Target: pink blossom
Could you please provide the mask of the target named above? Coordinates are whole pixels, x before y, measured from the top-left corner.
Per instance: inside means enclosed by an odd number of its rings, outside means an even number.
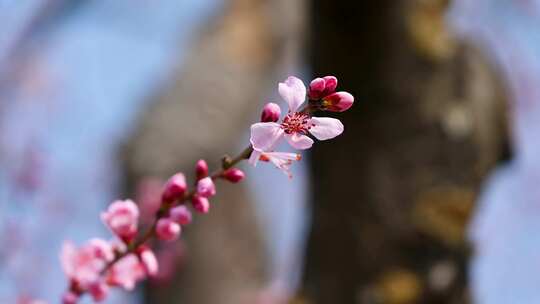
[[[313,140],[306,135],[310,133],[316,138],[320,140],[326,140],[331,139],[341,134],[344,129],[343,125],[338,119],[328,118],[311,117],[308,113],[298,112],[299,107],[304,103],[306,94],[306,88],[300,79],[291,76],[283,83],[279,83],[279,91],[282,98],[289,104],[289,112],[283,119],[281,123],[269,122],[254,123],[251,127],[251,136],[250,140],[254,149],[258,151],[272,151],[281,138],[285,138],[292,147],[302,150],[312,148]]]
[[[211,177],[205,177],[197,182],[197,194],[200,196],[208,198],[215,195],[216,194],[216,190],[215,185]]]
[[[267,103],[264,107],[262,112],[261,115],[261,122],[277,122],[279,119],[281,115],[281,111],[280,106],[274,103]]]
[[[79,300],[79,296],[75,293],[71,291],[66,291],[62,297],[62,304],[76,304],[78,301]]]
[[[311,100],[318,100],[335,92],[338,82],[336,76],[326,76],[326,77],[314,79],[310,84],[310,89],[309,87],[308,95]]]
[[[197,195],[194,195],[192,199],[192,204],[195,210],[196,210],[201,213],[208,213],[210,208],[210,204],[208,199],[205,197]]]
[[[225,171],[224,175],[223,175],[225,179],[233,183],[237,183],[244,179],[245,177],[245,175],[243,171],[239,169],[235,168],[232,168]]]
[[[147,246],[141,246],[141,247],[138,251],[139,257],[142,264],[147,274],[147,275],[152,277],[157,275],[159,266],[158,267],[158,262],[156,257],[153,251]]]
[[[109,292],[109,286],[103,282],[99,281],[96,281],[89,286],[88,291],[92,297],[95,302],[102,302],[107,296]]]
[[[156,233],[158,238],[162,240],[169,241],[173,241],[177,239],[180,235],[181,231],[181,227],[180,225],[169,218],[163,218],[159,219],[156,225]]]
[[[101,218],[111,231],[124,240],[130,240],[136,235],[137,231],[139,212],[137,205],[132,200],[125,200],[123,201],[119,200],[112,203],[109,207],[107,211],[101,214]]]
[[[170,203],[179,199],[183,197],[187,188],[186,179],[183,173],[177,173],[168,180],[166,184],[163,192],[162,197],[163,202]]]
[[[119,286],[127,290],[133,290],[137,281],[144,279],[146,276],[146,270],[135,254],[128,254],[113,265],[111,267],[107,272],[106,277],[106,281],[109,285],[114,286]]]
[[[93,239],[78,249],[77,249],[73,243],[66,241],[63,245],[60,257],[61,264],[64,272],[69,279],[74,282],[83,289],[87,289],[90,285],[94,283],[99,279],[100,273],[104,268],[107,262],[112,260],[112,249],[107,247],[106,242],[101,240]]]
[[[201,159],[202,160],[197,161],[196,166],[196,174],[197,180],[199,180],[208,176],[209,169],[206,161]]]
[[[296,153],[276,152],[266,152],[254,151],[249,159],[249,163],[255,166],[259,160],[266,161],[270,162],[279,169],[283,171],[289,178],[292,178],[292,175],[290,171],[290,167],[294,161],[301,161],[301,155]]]
[[[184,205],[180,205],[175,207],[170,210],[170,218],[174,221],[181,225],[187,225],[191,223],[192,219],[192,214],[190,210],[185,206]]]

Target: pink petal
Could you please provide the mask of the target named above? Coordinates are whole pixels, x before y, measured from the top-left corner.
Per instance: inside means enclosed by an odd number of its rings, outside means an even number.
[[[250,141],[254,149],[262,151],[267,151],[272,150],[277,143],[281,138],[283,134],[283,131],[278,123],[268,122],[266,123],[256,123],[251,126],[251,136]]]
[[[294,161],[298,161],[302,158],[300,154],[283,152],[268,152],[263,154],[271,163],[283,172],[290,178],[292,178],[292,175],[290,171],[290,167]]]
[[[261,154],[261,152],[257,150],[253,150],[248,161],[248,163],[254,166],[254,168],[257,164],[260,158]]]
[[[305,100],[306,94],[306,88],[302,81],[296,77],[290,75],[283,83],[279,83],[279,92],[282,98],[288,103],[290,112],[296,112],[300,106]]]
[[[337,87],[338,81],[336,77],[334,76],[326,76],[322,78],[325,80],[325,94],[329,94],[335,91]]]
[[[312,147],[313,141],[312,139],[305,135],[297,133],[291,133],[293,134],[288,135],[290,134],[285,135],[285,137],[288,142],[293,148],[301,150],[308,149]]]
[[[324,140],[331,139],[339,135],[344,131],[344,127],[342,123],[337,119],[325,117],[324,118],[316,117],[312,117],[310,122],[314,125],[309,130],[311,134],[320,140]]]

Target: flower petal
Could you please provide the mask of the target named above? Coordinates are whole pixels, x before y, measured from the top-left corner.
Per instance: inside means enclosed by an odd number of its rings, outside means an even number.
[[[253,150],[248,161],[248,163],[255,167],[257,164],[260,158],[261,154],[261,152],[257,150]]]
[[[285,137],[288,142],[292,147],[296,149],[303,150],[311,148],[314,141],[312,139],[305,135],[298,133],[291,133],[293,134],[289,134],[285,135]]]
[[[251,126],[251,136],[250,141],[254,149],[262,151],[267,151],[272,150],[277,143],[281,138],[283,134],[283,131],[278,123],[268,122],[266,123],[256,123]]]
[[[337,119],[325,117],[322,118],[318,117],[312,117],[310,122],[314,125],[309,129],[310,133],[320,140],[324,140],[331,139],[339,135],[344,131],[344,127],[342,123]]]
[[[271,163],[279,169],[290,178],[292,178],[292,175],[290,171],[290,167],[294,161],[298,161],[302,158],[300,154],[283,152],[268,152],[263,154],[263,155],[267,157]]]
[[[306,95],[306,88],[302,81],[296,77],[290,75],[283,83],[279,83],[279,92],[282,98],[288,103],[290,112],[296,112],[301,105],[305,101]]]

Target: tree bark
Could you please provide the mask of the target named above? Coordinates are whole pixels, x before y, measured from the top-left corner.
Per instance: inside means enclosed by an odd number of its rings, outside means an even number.
[[[302,294],[309,303],[464,303],[468,302],[466,271],[468,248],[465,238],[466,225],[483,179],[505,152],[504,92],[488,61],[472,47],[452,39],[444,25],[444,13],[448,1],[423,1],[387,0],[377,1],[313,0],[311,10],[310,58],[315,76],[336,75],[341,82],[339,87],[351,91],[356,98],[356,103],[352,110],[339,116],[347,127],[344,135],[329,143],[320,143],[312,150],[313,200],[312,230],[309,237]]]

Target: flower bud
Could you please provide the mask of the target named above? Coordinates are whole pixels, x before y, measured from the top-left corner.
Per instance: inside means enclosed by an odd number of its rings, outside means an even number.
[[[170,203],[182,198],[184,195],[187,188],[186,180],[184,174],[180,173],[177,173],[170,178],[165,185],[162,195],[162,201],[165,203]]]
[[[216,190],[215,185],[211,177],[206,177],[198,181],[197,186],[197,194],[203,197],[207,198],[215,195],[216,194]]]
[[[104,300],[107,296],[109,292],[109,287],[103,282],[95,282],[89,286],[88,291],[92,297],[95,302],[100,302]]]
[[[325,80],[322,78],[315,78],[310,84],[308,91],[308,93],[309,99],[314,100],[319,100],[322,96],[322,94],[325,88]]]
[[[182,205],[172,208],[170,211],[170,218],[181,225],[187,225],[191,223],[192,219],[192,213],[186,206]]]
[[[281,111],[280,106],[274,103],[267,103],[264,107],[262,112],[261,115],[261,122],[277,122],[279,119],[281,115]]]
[[[125,201],[118,200],[111,204],[106,212],[101,212],[101,219],[110,230],[123,240],[130,240],[136,235],[139,215],[139,210],[136,204],[130,200],[123,200]]]
[[[338,82],[337,78],[334,76],[326,76],[322,78],[325,80],[325,85],[324,94],[325,96],[335,92],[336,88],[337,88]]]
[[[319,100],[332,93],[334,93],[337,86],[337,78],[333,76],[326,76],[326,77],[314,79],[311,83],[308,91],[308,95],[310,100]]]
[[[323,98],[322,105],[324,110],[335,112],[342,112],[347,110],[353,105],[354,101],[354,97],[350,93],[344,92],[338,92],[327,96]]]
[[[202,160],[197,161],[196,166],[196,174],[197,180],[199,180],[208,176],[208,166],[206,162],[207,161],[200,159]]]
[[[235,168],[231,168],[233,169],[228,169],[223,175],[225,179],[233,183],[237,183],[244,179],[245,177],[245,175],[243,171],[242,170]]]
[[[173,241],[177,239],[180,235],[181,231],[181,227],[180,225],[169,218],[162,218],[160,219],[159,219],[156,225],[156,234],[159,239],[166,241]]]
[[[73,292],[69,291],[66,291],[62,297],[62,304],[75,304],[78,302],[79,298],[79,296]]]
[[[156,276],[158,273],[158,262],[156,257],[153,251],[147,246],[144,245],[140,247],[137,251],[139,258],[148,276]]]
[[[192,199],[192,204],[196,211],[197,211],[201,213],[208,213],[209,211],[210,205],[209,200],[205,197],[200,196],[198,195],[194,195]]]

